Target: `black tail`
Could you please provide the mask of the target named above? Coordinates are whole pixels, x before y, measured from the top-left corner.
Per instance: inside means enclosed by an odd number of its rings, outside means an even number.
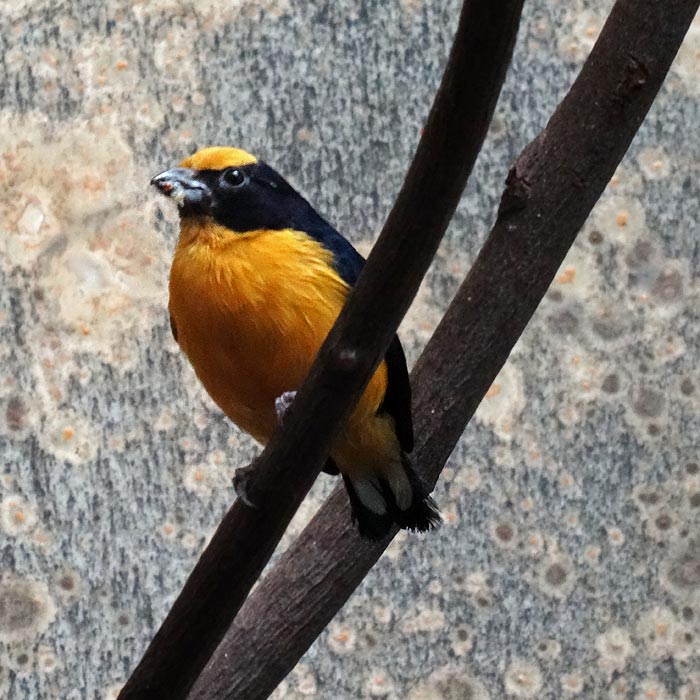
[[[409,530],[426,531],[436,528],[442,520],[436,505],[417,476],[407,456],[402,454],[402,471],[392,477],[375,477],[368,479],[354,480],[343,473],[343,478],[351,505],[353,522],[357,523],[360,534],[370,539],[380,539],[387,535],[394,523],[400,528]]]

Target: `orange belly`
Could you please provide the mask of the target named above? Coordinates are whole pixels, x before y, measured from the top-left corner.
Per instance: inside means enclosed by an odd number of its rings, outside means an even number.
[[[332,269],[330,255],[320,244],[294,231],[263,231],[240,235],[206,222],[193,236],[183,231],[171,272],[169,307],[180,345],[209,394],[233,422],[265,444],[277,424],[274,400],[286,391],[299,389],[320,347],[342,307],[349,288]],[[391,418],[375,415],[386,391],[387,373],[384,361],[378,368],[331,453],[343,473],[381,472],[401,457]],[[226,237],[227,245],[218,245],[214,233]]]

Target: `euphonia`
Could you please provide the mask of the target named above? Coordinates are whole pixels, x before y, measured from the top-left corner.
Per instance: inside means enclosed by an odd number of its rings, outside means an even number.
[[[274,169],[241,148],[211,147],[200,150],[177,166],[154,177],[151,183],[178,205],[180,230],[169,281],[169,311],[173,335],[213,400],[234,423],[265,445],[306,375],[362,269],[365,259]],[[396,335],[340,435],[335,441],[324,471],[342,475],[360,534],[372,538],[383,537],[394,523],[403,528],[425,531],[436,526],[440,518],[436,507],[415,473],[407,456],[414,443],[411,413],[411,391],[404,352]]]

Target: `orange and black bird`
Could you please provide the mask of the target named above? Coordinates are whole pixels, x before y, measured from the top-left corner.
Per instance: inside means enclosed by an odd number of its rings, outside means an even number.
[[[212,147],[200,150],[177,166],[154,177],[151,183],[179,206],[180,232],[170,274],[169,309],[173,335],[213,400],[234,423],[264,445],[305,377],[363,267],[364,259],[299,193],[270,166],[238,148]],[[411,413],[411,391],[404,353],[396,336],[333,447],[324,471],[342,475],[360,533],[371,538],[383,537],[395,522],[399,527],[424,531],[435,527],[441,518],[407,457],[414,443]]]

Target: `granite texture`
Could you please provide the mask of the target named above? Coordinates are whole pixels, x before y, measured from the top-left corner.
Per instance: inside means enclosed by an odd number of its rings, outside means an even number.
[[[257,153],[284,173],[363,251],[369,250],[406,170],[446,57],[460,4],[433,0],[305,2],[299,0],[14,2],[0,3],[0,457],[0,697],[66,700],[114,698],[234,494],[230,476],[259,449],[226,421],[205,395],[171,338],[166,315],[168,266],[176,232],[176,214],[147,187],[150,176],[202,145],[237,144]],[[700,244],[700,22],[697,17],[658,100],[530,325],[454,453],[434,494],[447,521],[438,534],[400,536],[274,697],[429,699],[574,698],[692,700],[700,699]],[[401,332],[412,363],[478,251],[492,220],[508,165],[544,124],[584,60],[612,3],[600,0],[532,0],[527,5],[514,59],[489,137],[456,217]],[[334,483],[323,475],[293,523],[285,541],[299,531]]]

